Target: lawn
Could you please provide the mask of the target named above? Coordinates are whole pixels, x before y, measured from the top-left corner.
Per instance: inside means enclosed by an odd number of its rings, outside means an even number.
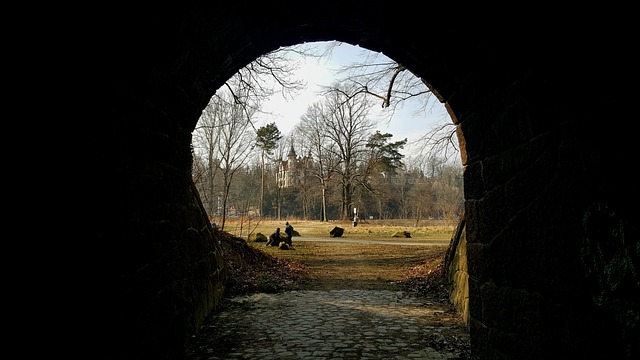
[[[335,221],[325,222],[310,220],[297,220],[293,219],[283,220],[247,220],[233,219],[226,222],[224,230],[233,235],[248,239],[250,234],[262,233],[267,237],[279,227],[284,232],[285,221],[289,221],[301,237],[330,237],[329,232],[336,226],[345,229],[343,237],[350,239],[362,239],[393,240],[396,233],[409,232],[412,241],[431,240],[450,241],[457,224],[452,221],[440,220],[423,220],[416,226],[414,220],[373,220],[361,221],[354,227],[352,221]]]
[[[289,220],[300,236],[293,236],[293,249],[285,250],[248,239],[249,228],[253,234],[260,232],[268,236],[278,227],[284,230],[284,221],[241,222],[234,220],[226,224],[222,244],[234,280],[231,286],[233,294],[257,291],[283,291],[297,289],[402,289],[420,293],[436,293],[442,295],[441,271],[444,259],[455,227],[442,222],[432,222],[416,228],[408,221],[364,222],[355,227],[349,222],[329,222]],[[329,232],[335,225],[345,228],[344,240],[384,240],[392,243],[341,243],[320,241],[325,239],[338,240],[329,236]],[[411,238],[393,238],[394,233],[406,231],[411,234]],[[426,245],[414,245],[423,241]]]

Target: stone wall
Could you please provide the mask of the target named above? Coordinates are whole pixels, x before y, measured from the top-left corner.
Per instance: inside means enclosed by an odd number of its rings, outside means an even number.
[[[83,297],[91,304],[98,305],[84,315],[91,323],[91,344],[107,359],[175,359],[183,356],[183,345],[217,306],[224,295],[224,286],[227,274],[220,244],[213,236],[209,221],[191,177],[191,151],[187,137],[181,137],[178,128],[171,134],[162,133],[157,127],[155,132],[140,136],[136,139],[143,155],[132,151],[121,157],[117,164],[109,168],[110,173],[103,173],[105,188],[95,195],[101,206],[92,213],[99,222],[92,232],[98,235],[99,244],[91,254],[91,263],[85,271],[94,270],[100,276],[89,278],[96,284],[95,295]],[[115,157],[119,148],[114,146],[109,149]]]
[[[403,11],[402,17],[358,1],[328,2],[312,10],[296,2],[273,3],[209,2],[137,9],[104,8],[77,28],[91,40],[81,44],[84,81],[74,87],[73,106],[86,105],[85,118],[57,140],[73,145],[80,156],[61,159],[78,169],[69,181],[78,187],[78,198],[86,199],[71,230],[79,236],[77,246],[90,260],[77,269],[94,279],[91,293],[84,295],[92,317],[81,329],[90,335],[93,353],[99,358],[177,358],[184,340],[215,307],[224,289],[224,263],[190,179],[191,134],[204,107],[218,88],[236,71],[267,51],[307,41],[340,40],[385,53],[417,74],[446,106],[456,127],[464,167],[465,221],[454,273],[459,282],[468,274],[468,312],[463,287],[452,289],[453,300],[469,320],[472,350],[479,359],[608,358],[637,358],[640,322],[638,213],[634,166],[637,95],[633,93],[638,60],[618,44],[634,44],[633,32],[622,27],[635,21],[619,21],[607,27],[595,26],[588,16],[572,17],[573,24],[534,17],[535,24],[478,16],[483,21],[460,28],[454,10],[444,23],[433,12]],[[466,240],[467,272],[463,265]]]
[[[447,281],[446,282],[450,295],[449,300],[463,319],[467,325],[470,317],[469,310],[469,289],[468,280],[469,276],[467,266],[467,255],[464,217],[459,223],[453,236],[444,261],[444,270]]]

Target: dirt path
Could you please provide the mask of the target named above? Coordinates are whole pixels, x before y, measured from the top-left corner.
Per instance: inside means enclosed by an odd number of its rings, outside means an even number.
[[[242,275],[246,283],[255,282],[259,283],[254,289],[269,290],[265,284],[278,285],[281,289],[272,293],[261,291],[231,297],[204,324],[200,333],[193,337],[187,347],[188,359],[263,359],[267,358],[290,359],[368,358],[375,359],[410,358],[433,359],[469,359],[469,331],[435,283],[425,280],[438,269],[444,258],[448,244],[421,246],[373,241],[304,241],[294,238],[293,250],[284,250],[261,243],[248,244],[255,250],[235,256],[232,263],[236,276]],[[263,257],[265,253],[274,256],[278,262],[267,261]],[[254,265],[239,268],[240,259]],[[264,267],[256,272],[258,264],[267,265],[268,272]]]
[[[436,245],[428,245],[423,241],[420,246],[393,241],[377,240],[353,240],[343,239],[331,241],[325,239],[317,240],[294,238],[294,250],[281,250],[276,247],[265,247],[258,243],[251,244],[255,247],[278,258],[286,259],[301,264],[308,271],[308,275],[301,289],[318,290],[330,290],[357,289],[370,290],[375,289],[398,290],[401,283],[410,279],[419,277],[429,272],[443,261],[449,243],[442,242]]]
[[[367,239],[341,238],[319,237],[297,237],[293,239],[298,243],[303,242],[328,242],[335,243],[358,244],[370,244],[393,245],[422,246],[447,246],[450,240],[442,239],[444,240],[422,240],[416,241],[409,239],[397,239],[391,240],[383,239]]]

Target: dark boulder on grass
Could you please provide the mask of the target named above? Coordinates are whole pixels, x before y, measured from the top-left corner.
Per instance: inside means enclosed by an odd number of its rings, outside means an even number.
[[[411,238],[411,237],[410,233],[406,231],[401,231],[403,232],[398,232],[393,235],[392,237],[400,237]]]
[[[329,233],[331,237],[340,237],[343,235],[344,231],[344,229],[339,227],[334,227]]]
[[[257,232],[259,233],[249,235],[249,241],[262,242],[267,242],[268,239],[267,238],[264,234]]]

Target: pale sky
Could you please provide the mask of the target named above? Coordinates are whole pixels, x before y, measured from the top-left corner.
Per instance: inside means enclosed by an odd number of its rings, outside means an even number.
[[[316,59],[306,59],[296,74],[307,82],[307,88],[293,100],[285,100],[279,92],[264,104],[264,111],[274,115],[269,117],[259,116],[256,120],[258,128],[274,121],[284,137],[288,135],[306,111],[308,106],[318,101],[323,101],[322,97],[316,95],[321,89],[322,85],[329,87],[336,77],[334,70],[358,61],[362,61],[369,50],[343,43],[333,49],[330,58]],[[451,120],[443,105],[436,101],[435,97],[429,114],[422,114],[418,117],[413,114],[416,108],[408,102],[402,109],[397,109],[390,123],[381,123],[378,128],[380,132],[393,134],[391,141],[395,142],[407,138],[410,142],[419,138],[428,132],[434,126]],[[370,114],[375,117],[377,111],[383,111],[379,100],[376,106]],[[410,152],[410,147],[405,147],[405,152]]]

